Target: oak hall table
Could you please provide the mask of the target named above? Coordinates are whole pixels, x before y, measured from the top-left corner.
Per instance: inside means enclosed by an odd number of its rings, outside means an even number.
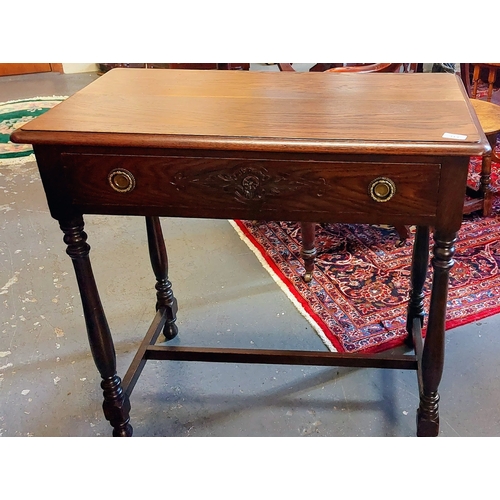
[[[453,264],[454,245],[461,223],[469,157],[491,151],[459,79],[451,74],[367,74],[236,72],[171,70],[113,69],[62,103],[11,134],[13,142],[33,144],[51,215],[59,222],[78,281],[91,351],[102,379],[104,416],[110,421],[115,436],[132,436],[129,397],[147,359],[156,359],[396,368],[416,370],[421,399],[417,412],[417,435],[434,436],[439,431],[438,388],[443,371],[445,320],[449,271]],[[196,348],[155,345],[161,331],[168,340],[177,335],[177,305],[168,276],[168,262],[159,216],[416,225],[407,325],[413,355],[371,355],[283,350]],[[123,381],[117,374],[114,346],[92,272],[82,214],[132,215],[145,216],[151,262],[156,279],[156,315]],[[432,294],[428,313],[426,341],[422,342],[421,327],[424,321],[423,288],[428,267],[430,226],[434,229]]]

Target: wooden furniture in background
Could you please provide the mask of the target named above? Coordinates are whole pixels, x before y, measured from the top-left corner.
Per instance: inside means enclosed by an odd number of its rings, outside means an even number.
[[[500,131],[500,106],[491,102],[493,91],[493,85],[495,81],[497,69],[500,69],[500,63],[463,63],[459,66],[463,82],[468,92],[481,126],[491,146],[491,154],[483,156],[482,162],[479,189],[474,189],[467,185],[467,193],[469,198],[465,199],[463,213],[467,214],[481,210],[483,216],[488,217],[492,215],[492,194],[490,185],[491,179],[491,166],[492,160],[500,163],[500,158],[495,150],[498,134]],[[488,71],[488,89],[486,101],[477,99],[477,93],[481,72],[485,67]],[[471,65],[473,68],[472,79],[470,69]]]
[[[420,399],[417,415],[417,436],[436,436],[439,431],[438,389],[443,369],[447,287],[455,249],[454,245],[462,220],[462,207],[470,155],[486,154],[491,149],[472,113],[471,104],[454,74],[350,74],[114,69],[54,108],[15,131],[10,138],[15,142],[33,144],[51,215],[59,222],[78,282],[92,355],[102,378],[103,410],[116,436],[132,436],[129,413],[131,392],[148,359],[250,363],[367,367],[416,370]],[[414,354],[362,354],[308,351],[188,347],[156,345],[162,330],[168,340],[177,334],[177,305],[168,276],[168,261],[159,216],[355,223],[417,225],[406,330],[416,346]],[[92,272],[83,214],[145,216],[151,261],[156,279],[156,315],[122,382],[116,371],[116,358],[113,341]],[[432,268],[433,274],[426,338],[423,347],[421,329],[425,314],[423,290],[429,259],[429,227],[434,228]],[[443,131],[466,137],[461,139],[443,137]]]
[[[308,70],[311,72],[324,72],[328,71],[335,72],[354,72],[358,73],[369,72],[417,72],[417,63],[337,63],[317,63]],[[291,63],[277,63],[280,71],[295,71]]]
[[[183,69],[210,70],[208,69],[217,70],[249,70],[251,64],[247,63],[99,63],[98,65],[101,71],[102,72],[106,72],[111,69],[120,67],[125,68],[139,68],[162,69]]]
[[[494,87],[497,77],[497,72],[500,68],[500,63],[464,63],[473,67],[472,78],[470,93],[470,97],[474,99],[478,97],[477,96],[478,86],[481,80],[481,74],[483,70],[486,70],[488,74],[487,79],[488,89],[486,98],[487,102],[491,102],[493,94]]]
[[[63,73],[63,67],[61,63],[0,63],[0,76],[12,76],[16,75],[37,73],[46,72],[56,72]]]

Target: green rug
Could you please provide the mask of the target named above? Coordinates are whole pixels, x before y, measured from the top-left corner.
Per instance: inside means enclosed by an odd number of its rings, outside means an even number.
[[[44,113],[67,98],[64,96],[51,96],[49,97],[37,97],[17,100],[0,103],[0,165],[5,164],[18,164],[34,160],[33,151],[31,145],[21,144],[15,144],[10,141],[10,134],[15,130],[38,116]]]

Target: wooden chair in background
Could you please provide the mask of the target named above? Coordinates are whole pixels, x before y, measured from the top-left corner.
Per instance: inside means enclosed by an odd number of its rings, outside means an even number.
[[[472,65],[473,69],[472,76],[472,80],[470,83],[470,88],[467,89],[470,98],[477,98],[478,87],[481,80],[482,72],[487,69],[488,74],[487,81],[488,87],[486,99],[487,102],[491,102],[495,83],[497,75],[497,71],[500,70],[500,63],[464,63],[464,67],[466,68],[465,74],[469,73],[468,80],[468,84],[470,79],[470,66]]]
[[[500,130],[500,106],[491,102],[497,72],[500,68],[500,63],[460,63],[460,73],[461,77],[482,128],[492,148],[492,155],[484,156],[482,160],[479,189],[474,189],[468,186],[467,191],[468,198],[464,201],[464,215],[481,210],[483,216],[488,217],[492,215],[492,194],[490,185],[491,179],[491,161],[500,162],[500,158],[495,150],[498,134]],[[481,74],[486,69],[488,73],[488,87],[486,100],[478,99],[477,97]],[[472,65],[473,71],[469,71]]]
[[[414,63],[349,63],[317,63],[308,70],[311,72],[340,72],[359,73],[388,72],[392,73],[405,72],[415,72],[418,64]],[[277,63],[280,71],[295,71],[291,63]]]

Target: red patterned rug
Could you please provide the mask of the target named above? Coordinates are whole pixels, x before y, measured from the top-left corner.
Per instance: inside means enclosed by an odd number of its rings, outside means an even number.
[[[299,224],[295,222],[274,222],[234,221],[233,226],[280,286],[321,337],[329,349],[340,352],[378,352],[402,345],[406,334],[405,328],[414,228],[411,236],[403,247],[397,248],[398,236],[392,227],[343,224],[317,224],[316,243],[318,254],[313,280],[307,285],[302,278],[304,271],[300,256],[301,240]],[[492,185],[495,195],[493,218],[483,218],[476,215],[465,216],[456,247],[455,264],[451,271],[446,326],[449,329],[500,313],[500,242],[498,238],[500,231],[500,164],[494,164],[492,170]],[[470,165],[469,183],[473,186],[479,183],[480,158],[472,158]],[[427,308],[429,302],[430,282],[425,287]]]

